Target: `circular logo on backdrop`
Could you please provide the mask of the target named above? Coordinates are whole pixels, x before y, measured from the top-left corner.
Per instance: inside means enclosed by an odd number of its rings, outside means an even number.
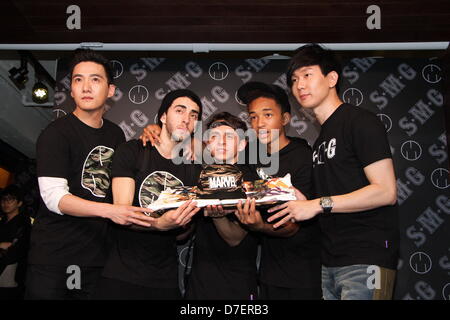
[[[430,83],[436,83],[440,81],[441,81],[442,77],[441,76],[441,68],[438,66],[434,64],[429,64],[422,69],[422,75],[425,81],[429,82]]]
[[[419,274],[425,274],[429,272],[431,270],[432,264],[431,258],[425,253],[423,252],[417,252],[410,256],[410,266],[413,271]]]
[[[224,80],[227,77],[228,73],[228,68],[224,63],[220,62],[214,62],[209,68],[209,74],[212,79],[218,81]]]
[[[404,158],[409,161],[414,161],[420,158],[421,154],[422,154],[422,150],[421,146],[417,142],[412,140],[407,140],[409,141],[404,142],[401,147],[401,153]]]
[[[110,62],[113,69],[113,75],[114,79],[116,79],[120,77],[122,75],[123,71],[123,67],[122,63],[117,60],[111,60],[111,62]]]
[[[390,117],[385,114],[377,114],[378,117],[385,127],[387,133],[388,132],[391,130],[392,126],[392,121]]]
[[[434,186],[440,189],[444,189],[448,188],[450,184],[449,177],[449,172],[447,169],[443,168],[436,168],[431,174],[431,180]]]
[[[242,106],[246,106],[246,104],[241,101],[238,96],[238,91],[236,91],[235,94],[235,99],[238,104]]]
[[[343,101],[347,103],[352,104],[356,106],[358,106],[362,103],[363,99],[363,95],[361,91],[359,89],[355,88],[347,88],[349,89],[345,90],[342,96]]]
[[[442,293],[444,300],[450,300],[450,283],[447,283],[443,288]]]
[[[129,100],[135,104],[141,104],[145,102],[148,99],[149,93],[146,87],[142,85],[136,85],[131,88],[129,92]]]

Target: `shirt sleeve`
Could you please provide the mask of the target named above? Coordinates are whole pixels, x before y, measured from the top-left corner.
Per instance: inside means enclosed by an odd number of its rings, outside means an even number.
[[[68,194],[72,194],[69,191],[68,181],[64,178],[46,177],[38,177],[38,181],[40,193],[41,197],[46,206],[49,210],[58,214],[63,215],[63,214],[59,208],[59,203],[62,197]]]
[[[137,140],[131,140],[133,141],[126,142],[119,145],[115,151],[113,160],[112,165],[112,177],[129,177],[135,179],[135,176],[137,168],[137,162],[139,150],[139,146]]]
[[[70,161],[69,159],[70,155],[70,148],[69,143],[63,133],[58,130],[57,127],[50,124],[41,134],[38,139],[36,147],[37,171],[37,176],[39,177],[43,176],[48,177],[55,177],[68,179],[69,175]]]
[[[292,185],[305,195],[306,198],[309,199],[312,197],[312,150],[306,143],[305,146],[300,149],[301,153],[297,163],[298,167],[294,172],[291,178]]]
[[[373,114],[369,112],[363,112],[353,119],[351,131],[352,146],[356,155],[361,162],[363,167],[365,167],[377,161],[388,158],[392,158],[392,156],[385,128],[381,121]]]

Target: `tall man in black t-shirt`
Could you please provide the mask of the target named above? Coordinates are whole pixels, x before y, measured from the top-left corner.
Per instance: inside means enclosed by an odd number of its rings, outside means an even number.
[[[53,121],[41,134],[37,142],[37,170],[41,199],[41,205],[32,229],[26,287],[26,299],[85,299],[89,297],[103,267],[108,240],[107,235],[108,219],[118,224],[148,226],[152,220],[140,212],[151,210],[125,205],[113,205],[109,203],[111,163],[115,148],[124,140],[124,134],[118,126],[102,117],[105,111],[105,101],[114,94],[113,75],[108,60],[99,54],[90,50],[81,50],[76,53],[71,65],[71,94],[75,102],[75,110],[66,116]]]
[[[338,95],[339,65],[331,52],[314,44],[301,47],[295,53],[288,66],[287,78],[295,97],[302,107],[313,110],[322,128],[313,148],[313,176],[316,198],[311,200],[301,200],[293,201],[274,207],[270,211],[281,210],[268,219],[272,221],[283,216],[273,227],[277,227],[293,219],[300,221],[308,220],[318,215],[322,232],[322,286],[325,299],[391,299],[397,262],[398,240],[398,221],[396,203],[397,195],[395,174],[389,145],[384,127],[375,115],[365,110],[342,102]]]
[[[176,238],[184,233],[180,227],[185,227],[199,210],[196,206],[196,202],[188,201],[176,209],[169,210],[160,215],[153,216],[151,226],[139,229],[115,226],[113,240],[98,288],[93,299],[179,299],[178,272]],[[164,97],[158,112],[158,121],[161,126],[160,144],[154,147],[143,147],[141,140],[132,140],[120,145],[116,152],[112,170],[112,190],[115,204],[140,206],[145,208],[158,198],[159,194],[168,187],[195,185],[201,169],[193,164],[177,162],[179,143],[190,137],[198,120],[201,116],[202,105],[198,96],[189,89],[171,91]]]
[[[241,222],[252,230],[261,233],[261,253],[260,274],[261,294],[260,298],[274,300],[321,299],[322,295],[320,281],[321,266],[320,261],[320,236],[317,219],[298,223],[287,222],[282,228],[274,229],[271,224],[266,221],[267,211],[263,209],[256,210],[254,201],[250,205],[250,201],[240,208],[238,216]],[[284,176],[289,173],[291,177],[293,186],[300,190],[307,198],[311,196],[312,163],[311,150],[305,139],[286,137],[285,127],[290,123],[290,106],[287,95],[281,87],[260,82],[249,82],[240,87],[238,91],[238,96],[247,106],[251,126],[256,132],[260,146],[265,146],[272,161],[264,166],[260,161],[256,167],[261,179],[267,176]]]

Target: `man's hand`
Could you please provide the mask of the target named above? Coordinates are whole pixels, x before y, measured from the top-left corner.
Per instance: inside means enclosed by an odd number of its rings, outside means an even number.
[[[279,218],[284,217],[284,218],[273,225],[274,228],[277,228],[289,221],[299,221],[308,220],[312,218],[322,211],[322,210],[319,204],[319,199],[312,200],[301,200],[289,201],[271,208],[267,211],[270,213],[281,210],[268,218],[268,222],[271,222]]]
[[[184,226],[190,222],[192,218],[201,208],[196,207],[196,201],[189,200],[175,210],[176,209],[167,211],[160,217],[154,219],[156,224],[152,225],[157,229],[161,231],[165,231],[173,229]]]
[[[241,223],[247,226],[250,230],[255,231],[262,231],[264,227],[265,223],[262,218],[260,212],[256,208],[256,200],[247,198],[243,206],[241,201],[238,202],[237,207],[235,214],[240,222]]]
[[[154,211],[148,208],[137,207],[125,205],[111,205],[112,209],[109,213],[107,217],[108,218],[117,224],[124,225],[129,225],[134,224],[145,227],[149,227],[153,225],[155,218],[151,217],[145,215],[144,212],[152,213]]]
[[[147,142],[150,142],[152,146],[159,145],[161,142],[160,138],[161,128],[156,124],[150,124],[146,128],[145,127],[143,132],[139,138],[143,141],[143,146],[146,146]]]
[[[306,196],[302,193],[296,188],[294,187],[292,187],[290,188],[294,189],[295,194],[296,198],[296,200],[307,200]]]
[[[236,211],[228,209],[226,210],[220,205],[209,205],[204,208],[204,216],[206,217],[217,218],[221,218],[231,213],[233,213]]]

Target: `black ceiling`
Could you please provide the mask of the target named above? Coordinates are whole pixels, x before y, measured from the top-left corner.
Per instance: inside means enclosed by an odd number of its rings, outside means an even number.
[[[72,43],[89,42],[120,43],[300,43],[311,42],[332,43],[355,42],[395,42],[450,41],[450,1],[429,0],[425,1],[403,0],[322,1],[302,0],[208,0],[146,0],[107,0],[60,0],[2,0],[0,6],[0,43]],[[67,30],[66,21],[70,14],[66,13],[67,6],[77,4],[81,10],[81,30]],[[371,15],[366,13],[367,7],[374,4],[381,8],[381,30],[369,30],[366,26],[366,20]]]

